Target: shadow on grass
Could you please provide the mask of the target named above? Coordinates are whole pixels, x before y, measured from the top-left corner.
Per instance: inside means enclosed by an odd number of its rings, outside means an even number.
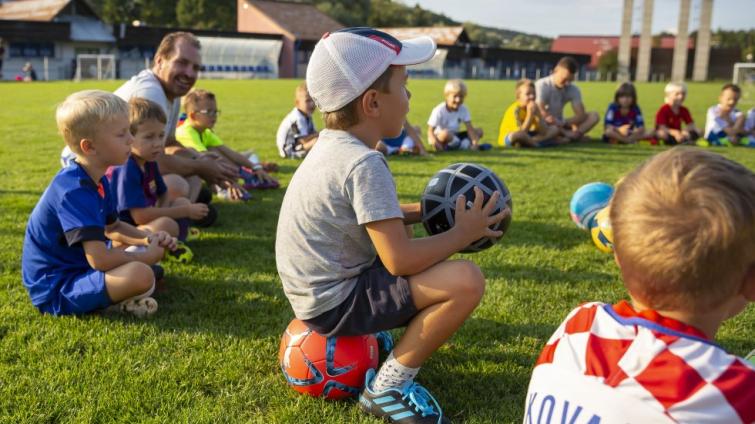
[[[577,270],[562,270],[557,268],[541,265],[496,264],[496,265],[485,264],[480,266],[487,279],[500,278],[504,278],[508,280],[526,280],[542,284],[566,283],[569,284],[588,283],[603,286],[616,280],[616,276],[611,274],[597,271]]]
[[[508,245],[525,246],[538,245],[550,248],[568,249],[585,242],[585,233],[575,228],[567,228],[563,226],[546,222],[516,219],[513,219],[507,232],[500,242],[504,248]]]
[[[445,411],[454,422],[478,421],[484,418],[493,422],[510,421],[512,416],[520,416],[519,409],[524,407],[523,394],[526,390],[526,383],[542,346],[538,346],[532,354],[522,353],[526,350],[521,341],[522,336],[539,339],[538,345],[545,343],[556,328],[550,325],[538,324],[509,324],[482,318],[469,318],[461,329],[450,341],[447,347],[434,353],[419,378],[439,400]]]

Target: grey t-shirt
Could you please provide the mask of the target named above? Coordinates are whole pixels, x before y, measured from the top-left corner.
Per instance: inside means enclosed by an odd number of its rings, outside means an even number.
[[[339,305],[352,291],[359,275],[375,261],[376,252],[364,224],[392,218],[404,218],[399,205],[394,179],[382,154],[369,148],[362,142],[347,132],[326,129],[320,133],[318,141],[295,172],[284,196],[278,222],[275,248],[277,269],[283,283],[284,290],[298,319],[311,319]]]
[[[154,102],[162,107],[167,119],[165,130],[166,137],[171,136],[175,136],[175,131],[180,111],[180,98],[177,98],[172,101],[168,100],[164,90],[157,77],[151,70],[144,70],[134,76],[115,91],[114,94],[128,102],[132,97],[143,98]]]
[[[556,87],[551,75],[545,77],[538,79],[535,84],[536,94],[536,102],[540,102],[544,103],[548,112],[559,120],[563,120],[563,110],[567,102],[575,104],[582,104],[580,89],[571,83],[563,88]]]

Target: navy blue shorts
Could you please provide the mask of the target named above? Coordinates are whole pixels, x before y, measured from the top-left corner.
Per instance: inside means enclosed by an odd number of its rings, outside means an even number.
[[[110,299],[106,289],[105,280],[105,273],[92,269],[68,279],[60,288],[50,301],[37,306],[40,312],[58,316],[61,315],[80,315],[110,306],[113,302]]]
[[[398,277],[391,275],[380,261],[376,260],[374,264],[360,275],[353,291],[340,305],[309,320],[303,320],[311,329],[326,337],[363,335],[406,326],[409,322],[418,312],[413,300],[408,280],[403,277]]]

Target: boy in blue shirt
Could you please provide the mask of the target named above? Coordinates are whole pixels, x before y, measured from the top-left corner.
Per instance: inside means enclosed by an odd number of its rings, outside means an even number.
[[[154,289],[155,276],[150,266],[160,260],[165,248],[175,249],[175,239],[165,232],[149,233],[118,220],[112,197],[104,175],[107,167],[123,164],[127,160],[133,138],[129,132],[127,104],[113,94],[97,90],[86,90],[71,95],[57,108],[56,117],[58,127],[66,143],[76,155],[76,161],[56,175],[33,210],[27,226],[22,255],[22,279],[34,306],[44,313],[55,315],[83,314],[115,304],[119,310],[141,317],[153,314],[157,309],[157,302],[150,296]],[[107,247],[108,240],[130,245],[147,246],[142,252],[131,252]]]
[[[203,203],[191,203],[188,198],[189,186],[185,183],[182,192],[169,192],[155,160],[164,148],[164,132],[166,116],[158,104],[142,98],[132,98],[129,102],[129,129],[134,138],[129,158],[124,165],[113,167],[108,171],[110,187],[116,201],[116,207],[121,220],[150,232],[164,231],[179,239],[179,247],[176,252],[180,254],[185,253],[184,258],[192,256],[189,249],[181,242],[186,241],[191,220],[203,220],[208,214],[208,206]],[[175,257],[170,253],[168,257]]]

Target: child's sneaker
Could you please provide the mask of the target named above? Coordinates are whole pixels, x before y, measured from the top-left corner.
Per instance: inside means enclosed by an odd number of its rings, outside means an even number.
[[[699,139],[694,143],[699,147],[709,147],[710,145],[710,144],[707,140],[703,139]]]
[[[178,240],[176,250],[172,251],[166,249],[164,257],[167,260],[171,262],[176,262],[186,264],[190,263],[192,260],[194,255],[190,248],[184,243]]]
[[[157,312],[158,306],[157,301],[151,297],[142,297],[144,298],[130,299],[122,302],[117,305],[121,313],[128,313],[140,318],[144,318],[152,315]]]
[[[444,416],[438,403],[435,399],[424,387],[413,381],[409,381],[400,388],[393,388],[377,393],[371,390],[372,383],[375,377],[375,370],[369,369],[365,377],[366,385],[359,398],[359,407],[363,411],[392,423],[407,424],[447,424],[451,421]]]

